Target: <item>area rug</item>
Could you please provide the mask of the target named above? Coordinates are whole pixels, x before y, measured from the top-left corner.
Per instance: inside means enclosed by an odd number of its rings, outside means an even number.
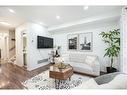
[[[51,78],[49,78],[49,70],[48,70],[46,71],[45,71],[42,73],[38,75],[37,75],[34,77],[23,82],[21,83],[26,87],[24,88],[30,89],[45,90],[55,89],[55,80]],[[78,74],[73,74],[71,78],[71,80],[67,80],[64,84],[60,85],[60,89],[72,89],[76,87],[81,85],[84,81],[86,81],[90,79],[91,78],[87,76],[83,76]]]

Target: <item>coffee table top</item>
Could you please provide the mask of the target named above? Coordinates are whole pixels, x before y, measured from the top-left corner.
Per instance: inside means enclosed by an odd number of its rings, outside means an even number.
[[[50,66],[50,71],[59,72],[65,72],[71,69],[73,69],[72,66],[68,65],[66,65],[66,67],[62,69],[59,69],[58,66],[59,65],[61,64],[55,64],[52,66]]]
[[[63,69],[59,69],[58,66],[60,64],[56,64],[50,67],[50,73],[49,74],[51,78],[62,80],[66,80],[67,79],[73,75],[73,67],[69,65],[65,66],[67,67]]]

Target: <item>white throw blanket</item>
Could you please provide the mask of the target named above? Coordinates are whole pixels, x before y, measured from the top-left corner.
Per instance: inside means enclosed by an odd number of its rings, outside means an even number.
[[[120,74],[116,76],[113,80],[108,83],[100,85],[97,84],[96,81],[92,78],[89,80],[85,82],[84,82],[79,86],[74,89],[127,89],[127,75],[125,74]]]

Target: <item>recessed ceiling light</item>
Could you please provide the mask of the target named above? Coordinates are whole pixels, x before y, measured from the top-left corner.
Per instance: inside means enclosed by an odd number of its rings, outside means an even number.
[[[9,23],[5,22],[0,22],[0,24],[7,25],[11,25]]]
[[[84,6],[83,9],[86,10],[88,9],[88,6]]]
[[[8,12],[15,13],[15,11],[11,9],[7,9],[10,11]]]
[[[56,19],[60,19],[60,16],[58,15],[57,14]]]
[[[39,22],[39,24],[44,24],[41,22]]]

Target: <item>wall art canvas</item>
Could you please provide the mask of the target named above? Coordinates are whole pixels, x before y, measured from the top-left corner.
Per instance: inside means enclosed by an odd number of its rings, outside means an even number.
[[[77,50],[78,46],[77,47],[78,43],[78,35],[76,34],[71,34],[73,35],[68,35],[68,50]]]
[[[87,32],[89,33],[85,33],[79,34],[79,50],[88,51],[92,51],[92,32]]]

